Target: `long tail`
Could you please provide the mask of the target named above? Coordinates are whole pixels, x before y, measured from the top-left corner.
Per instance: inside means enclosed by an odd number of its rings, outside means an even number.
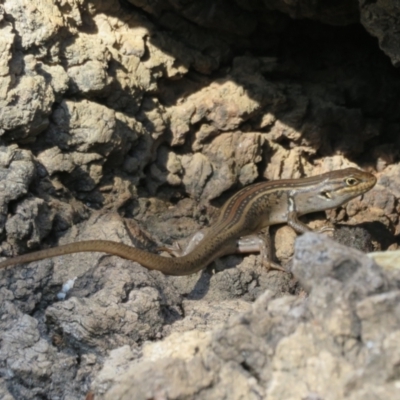
[[[192,253],[182,257],[176,258],[169,258],[150,253],[118,242],[101,240],[91,240],[72,243],[30,253],[10,258],[0,262],[0,269],[13,265],[31,262],[53,257],[74,253],[85,252],[100,252],[118,256],[122,258],[138,262],[143,266],[152,270],[157,270],[167,275],[174,275],[178,276],[189,275],[198,271],[206,267],[212,260],[200,259],[203,257],[197,257]]]

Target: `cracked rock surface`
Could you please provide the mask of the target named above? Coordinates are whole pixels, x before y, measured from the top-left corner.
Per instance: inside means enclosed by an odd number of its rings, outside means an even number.
[[[7,257],[81,240],[108,239],[155,252],[177,240],[183,247],[191,235],[210,226],[225,200],[242,187],[261,180],[294,179],[352,166],[375,173],[377,184],[371,191],[334,210],[301,218],[313,229],[335,225],[334,243],[325,236],[304,235],[293,247],[297,235],[287,226],[271,226],[275,260],[293,271],[293,276],[262,268],[258,255],[231,255],[216,261],[206,270],[188,277],[170,277],[142,268],[139,264],[100,253],[80,253],[0,270],[0,399],[62,399],[122,398],[187,399],[199,398],[354,399],[398,398],[398,291],[400,275],[391,260],[385,272],[357,252],[340,246],[338,242],[366,252],[398,250],[400,229],[400,80],[398,70],[400,47],[398,37],[399,8],[396,1],[293,1],[115,0],[4,0],[0,5],[0,256]]]
[[[146,399],[151,398],[194,399],[284,399],[317,398],[332,399],[347,398],[351,399],[396,398],[399,394],[398,382],[399,378],[398,366],[400,354],[396,344],[399,340],[400,324],[398,300],[400,295],[400,281],[394,279],[371,260],[357,250],[351,250],[319,235],[308,233],[297,240],[292,272],[309,292],[307,298],[292,296],[276,297],[270,290],[261,295],[247,312],[232,318],[223,326],[205,334],[195,330],[180,336],[172,335],[161,342],[144,346],[142,357],[134,362],[119,376],[114,378],[114,382],[100,399]],[[104,390],[105,376],[95,383],[95,388]]]

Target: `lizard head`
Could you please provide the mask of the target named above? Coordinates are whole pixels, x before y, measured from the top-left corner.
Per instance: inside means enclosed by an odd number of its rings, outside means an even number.
[[[345,168],[347,169],[333,171],[317,176],[304,179],[304,189],[300,189],[299,193],[295,195],[298,208],[300,214],[304,214],[312,212],[325,210],[338,207],[346,203],[350,200],[370,190],[376,183],[376,177],[370,173],[353,168]]]
[[[333,171],[322,175],[325,178],[318,193],[318,197],[322,200],[334,205],[331,207],[335,207],[345,203],[354,198],[370,190],[376,183],[376,177],[370,173],[353,168],[348,168],[346,169]]]

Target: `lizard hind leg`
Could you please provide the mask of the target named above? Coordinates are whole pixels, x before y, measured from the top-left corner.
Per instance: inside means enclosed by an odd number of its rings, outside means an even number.
[[[160,251],[165,251],[175,257],[181,257],[186,255],[193,251],[198,245],[204,237],[205,236],[205,232],[204,230],[200,230],[190,237],[190,238],[185,248],[182,248],[180,244],[178,242],[174,242],[171,246],[163,246],[158,248],[157,250]]]

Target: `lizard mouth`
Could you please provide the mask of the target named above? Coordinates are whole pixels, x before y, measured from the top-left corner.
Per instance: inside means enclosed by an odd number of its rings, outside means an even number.
[[[320,196],[326,199],[331,200],[332,198],[331,194],[329,193],[331,192],[324,191],[320,193]]]

